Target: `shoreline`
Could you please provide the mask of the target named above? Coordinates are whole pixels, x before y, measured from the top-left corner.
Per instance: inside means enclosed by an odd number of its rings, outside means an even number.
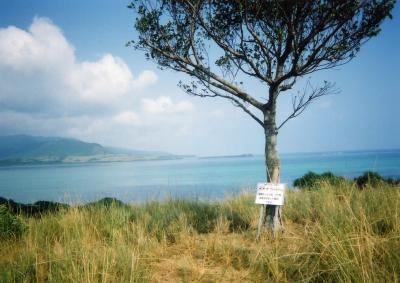
[[[211,203],[220,201],[224,201],[228,198],[236,197],[245,194],[254,193],[255,198],[255,191],[242,190],[220,199],[213,199],[203,200],[198,198],[176,197],[167,197],[163,199],[149,199],[137,203],[131,202],[124,202],[114,197],[104,197],[97,200],[81,203],[67,203],[55,201],[43,200],[39,200],[34,202],[26,203],[14,201],[13,199],[0,196],[0,205],[6,205],[9,211],[15,214],[24,214],[27,216],[35,216],[49,212],[56,212],[62,209],[74,207],[85,207],[95,205],[103,205],[107,206],[117,204],[118,206],[137,205],[145,205],[146,203],[153,202],[163,203],[171,200],[192,201]],[[400,179],[387,178],[382,176],[375,172],[368,171],[363,174],[353,179],[347,179],[341,176],[336,175],[330,172],[319,174],[313,172],[309,172],[301,177],[294,180],[292,187],[287,187],[288,192],[302,191],[309,189],[318,189],[327,184],[334,186],[350,185],[362,190],[368,187],[381,186],[381,185],[390,186],[396,189],[400,189]]]

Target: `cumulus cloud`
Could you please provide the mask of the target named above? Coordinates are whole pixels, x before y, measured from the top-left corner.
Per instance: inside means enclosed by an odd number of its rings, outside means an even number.
[[[134,88],[139,89],[141,89],[156,82],[158,79],[157,75],[154,72],[146,70],[142,72],[141,73],[138,77],[133,83]]]
[[[120,124],[129,125],[138,125],[140,124],[140,120],[139,116],[135,113],[131,111],[125,111],[120,113],[114,117],[114,121]]]
[[[16,71],[28,72],[37,71],[47,71],[54,68],[60,71],[72,66],[75,60],[74,49],[67,41],[59,28],[52,23],[49,19],[43,18],[34,18],[33,22],[27,31],[12,26],[0,29],[0,64]]]
[[[83,103],[83,108],[87,110],[89,104],[102,104],[109,107],[114,105],[115,101],[124,96],[131,95],[157,81],[157,76],[154,72],[146,70],[134,77],[130,69],[122,59],[107,53],[95,61],[80,61],[76,59],[74,47],[67,40],[60,29],[47,18],[35,18],[27,31],[13,26],[0,29],[0,72],[3,78],[0,88],[1,92],[0,97],[3,108],[31,111],[38,107],[43,111],[47,102],[54,107],[66,111],[70,110],[65,108],[72,103],[75,109]]]
[[[83,62],[77,65],[74,71],[68,74],[67,85],[71,87],[72,93],[79,95],[84,100],[90,102],[100,102],[107,103],[111,100],[127,94],[132,88],[134,82],[132,74],[129,68],[122,59],[114,57],[110,54],[105,54],[100,60],[93,62]]]
[[[157,115],[168,114],[183,113],[193,111],[194,108],[192,103],[191,103],[187,101],[182,101],[177,103],[173,103],[172,99],[169,97],[165,96],[161,96],[156,99],[142,99],[142,101],[143,109],[145,113]]]
[[[121,145],[127,140],[135,140],[139,146],[158,142],[174,136],[187,134],[190,127],[190,115],[195,112],[194,106],[188,100],[174,100],[165,94],[160,96],[148,92],[148,87],[156,83],[159,77],[151,70],[132,70],[124,60],[110,53],[105,54],[95,60],[79,60],[75,54],[75,48],[66,38],[60,28],[47,18],[36,17],[26,30],[13,26],[0,28],[0,131],[4,134],[27,133],[27,134],[71,136],[83,139]],[[172,127],[174,133],[169,133]],[[186,119],[181,119],[184,114]]]

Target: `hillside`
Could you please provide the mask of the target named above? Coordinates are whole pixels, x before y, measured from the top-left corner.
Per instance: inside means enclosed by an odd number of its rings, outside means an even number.
[[[54,137],[38,137],[23,135],[17,135],[15,136],[4,136],[0,137],[0,159],[19,159],[43,157],[45,156],[50,157],[60,157],[60,158],[72,155],[85,156],[103,154],[109,153],[104,147],[96,143],[88,143],[73,139]]]
[[[0,165],[19,164],[54,163],[89,162],[108,162],[123,161],[146,160],[173,159],[180,157],[168,153],[155,151],[145,151],[105,147],[97,143],[90,143],[81,141],[76,139],[56,137],[40,137],[24,135],[16,135],[12,136],[0,136]]]

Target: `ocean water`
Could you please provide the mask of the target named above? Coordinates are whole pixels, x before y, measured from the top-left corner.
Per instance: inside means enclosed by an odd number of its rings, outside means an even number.
[[[233,195],[244,190],[255,191],[256,183],[265,181],[264,156],[255,156],[253,157],[201,159],[193,158],[178,160],[101,163],[22,166],[10,166],[0,167],[0,196],[24,203],[40,200],[60,201],[70,203],[81,203],[96,200],[105,197],[115,197],[126,202],[141,202],[151,200],[161,200],[167,198],[190,198],[212,200]],[[294,179],[300,177],[309,171],[321,173],[327,171],[349,178],[353,178],[368,170],[376,171],[387,177],[400,178],[400,150],[390,150],[386,151],[369,151],[293,154],[281,154],[281,182],[292,184]]]

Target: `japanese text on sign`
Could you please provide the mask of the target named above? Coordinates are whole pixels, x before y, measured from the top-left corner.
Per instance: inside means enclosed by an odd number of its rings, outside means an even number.
[[[286,184],[281,184],[283,183],[278,184],[268,183],[258,183],[257,186],[257,191],[255,203],[257,204],[278,205],[283,205],[284,201],[284,195]]]

